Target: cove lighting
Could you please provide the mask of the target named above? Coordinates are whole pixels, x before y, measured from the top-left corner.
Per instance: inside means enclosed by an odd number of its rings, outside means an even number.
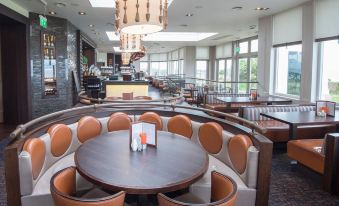
[[[111,0],[89,0],[90,3],[92,7],[110,8],[115,8],[115,1]]]
[[[207,33],[187,32],[159,32],[157,33],[151,34],[143,37],[143,41],[149,41],[168,42],[197,42],[218,34],[219,33]],[[115,32],[106,32],[107,35],[110,41],[118,41],[120,40],[119,36],[116,35]]]

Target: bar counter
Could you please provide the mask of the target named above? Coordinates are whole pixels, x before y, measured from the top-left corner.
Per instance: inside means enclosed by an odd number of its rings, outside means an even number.
[[[104,90],[105,88],[106,93],[106,97],[122,97],[122,93],[128,93],[133,92],[133,96],[148,96],[148,81],[142,80],[130,81],[114,80],[111,80],[107,81],[102,81]]]

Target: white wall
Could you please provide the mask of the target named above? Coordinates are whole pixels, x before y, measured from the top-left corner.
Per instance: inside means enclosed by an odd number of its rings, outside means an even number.
[[[265,97],[268,93],[272,94],[273,92],[274,67],[274,63],[273,59],[274,55],[272,47],[273,37],[273,16],[268,16],[259,19],[258,48],[258,81],[260,85],[259,89],[259,93],[264,94]]]
[[[2,4],[7,7],[17,12],[18,13],[19,13],[26,17],[29,17],[29,11],[18,5],[11,0],[1,0],[0,4]]]
[[[185,47],[184,58],[184,75],[185,73],[187,77],[195,77],[196,58],[196,47],[190,46],[189,47]]]
[[[314,29],[315,22],[314,17],[315,14],[314,1],[309,1],[302,5],[301,5],[303,13],[302,18],[302,63],[301,67],[302,71],[301,82],[301,91],[300,100],[309,102],[310,101],[314,101],[316,98],[317,76],[317,47],[314,38],[315,34]],[[259,19],[259,41],[258,64],[258,80],[262,85],[264,90],[268,91],[270,94],[274,94],[274,50],[272,47],[272,41],[273,27],[272,22],[273,16],[268,16]]]

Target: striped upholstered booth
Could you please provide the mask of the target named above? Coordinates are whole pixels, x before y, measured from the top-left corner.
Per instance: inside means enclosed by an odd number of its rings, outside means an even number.
[[[228,113],[231,112],[236,112],[238,111],[238,107],[242,106],[246,106],[246,104],[233,104],[232,103],[231,108],[227,108],[226,105],[226,103],[221,101],[217,100],[218,97],[249,97],[249,94],[241,94],[223,93],[208,93],[205,98],[204,101],[204,107],[207,109],[215,110],[216,111]]]
[[[315,111],[315,105],[277,105],[273,106],[251,106],[241,107],[239,110],[239,117],[255,122],[259,125],[267,129],[267,133],[263,134],[274,142],[287,142],[289,139],[288,133],[289,131],[289,126],[286,124],[260,115],[261,113],[278,112],[296,112],[311,111]],[[316,139],[323,138],[326,133],[333,132],[335,131],[335,125],[322,125],[320,126],[314,125],[310,126],[302,126],[298,128],[297,135],[297,139]]]

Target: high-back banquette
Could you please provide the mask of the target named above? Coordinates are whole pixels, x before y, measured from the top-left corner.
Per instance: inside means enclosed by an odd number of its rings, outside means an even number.
[[[258,167],[258,157],[259,151],[253,146],[252,141],[248,136],[242,135],[236,135],[226,131],[219,124],[215,122],[202,123],[193,121],[188,117],[184,115],[169,117],[160,116],[156,113],[152,112],[147,112],[142,115],[129,116],[123,113],[117,113],[113,114],[109,117],[97,118],[90,116],[81,117],[78,122],[69,125],[57,124],[50,127],[47,133],[39,137],[27,139],[19,156],[19,165],[21,197],[22,206],[45,205],[53,205],[50,190],[50,181],[53,175],[64,168],[74,166],[74,153],[81,144],[99,135],[107,132],[128,129],[131,124],[131,120],[155,122],[158,130],[168,131],[179,134],[204,148],[209,155],[209,167],[207,172],[204,177],[190,187],[191,192],[196,193],[207,200],[210,198],[211,176],[211,172],[215,170],[229,176],[236,182],[238,189],[238,197],[236,201],[236,205],[244,205],[248,206],[255,205],[256,199],[256,190]],[[81,178],[77,173],[77,180],[76,187],[80,189],[90,188],[94,185]]]

